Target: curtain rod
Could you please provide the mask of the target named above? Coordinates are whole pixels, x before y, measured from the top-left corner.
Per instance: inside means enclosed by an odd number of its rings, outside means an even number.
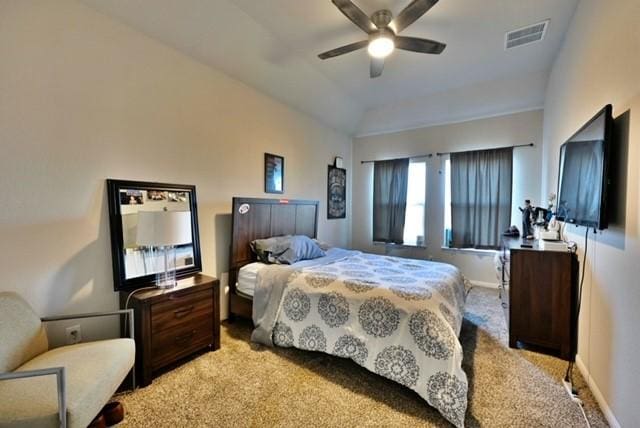
[[[457,153],[465,153],[474,151],[491,150],[496,150],[506,148],[530,147],[534,147],[534,143],[530,143],[526,144],[514,145],[510,146],[500,147],[489,149],[479,149],[463,151],[453,152],[440,152],[436,153],[437,156],[448,155],[448,154]]]
[[[412,159],[428,157],[429,158],[433,156],[433,154],[423,154],[425,155],[420,155],[404,157],[400,158],[388,159],[373,160],[369,160],[361,161],[361,164],[370,163],[374,163],[378,161],[388,161],[397,160]]]
[[[465,151],[451,152],[439,152],[435,154],[438,156],[446,155],[454,153],[464,153],[473,151],[490,150],[496,150],[505,148],[534,147],[534,143],[527,143],[529,144],[524,144],[493,148],[489,149],[477,149]],[[370,163],[374,163],[378,161],[384,161],[399,160],[408,159],[425,158],[423,157],[431,158],[434,154],[426,154],[424,155],[420,155],[389,159],[371,160],[367,160],[361,161],[361,164]]]

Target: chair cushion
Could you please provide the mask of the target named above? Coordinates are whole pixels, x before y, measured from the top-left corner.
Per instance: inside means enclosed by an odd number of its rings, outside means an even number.
[[[11,292],[1,292],[0,297],[0,344],[0,373],[12,371],[30,359],[48,350],[48,343],[46,333],[40,319],[29,305],[18,294]]]
[[[18,368],[16,371],[21,371],[64,366],[66,370],[66,383],[67,415],[69,427],[86,427],[113,395],[128,373],[134,363],[135,353],[135,342],[130,339],[112,339],[60,347],[41,354]],[[56,379],[54,375],[32,378],[0,381],[0,426],[33,427],[58,426]]]

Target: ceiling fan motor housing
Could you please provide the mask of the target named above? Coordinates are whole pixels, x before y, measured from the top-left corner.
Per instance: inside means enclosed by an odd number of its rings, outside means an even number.
[[[376,39],[382,38],[386,38],[392,40],[394,40],[395,36],[395,33],[389,28],[381,28],[381,29],[369,35],[369,40],[370,42]]]
[[[386,28],[391,21],[393,17],[392,12],[386,9],[382,9],[375,12],[371,15],[371,21],[380,29]]]

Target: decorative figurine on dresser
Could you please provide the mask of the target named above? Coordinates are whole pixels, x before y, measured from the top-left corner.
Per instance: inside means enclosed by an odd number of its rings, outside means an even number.
[[[533,238],[532,221],[533,212],[533,208],[529,199],[525,199],[525,208],[519,207],[519,209],[522,213],[522,235],[523,239],[529,239]]]
[[[120,295],[120,307],[134,309],[136,352],[136,373],[139,386],[148,386],[157,374],[178,362],[203,350],[216,350],[220,348],[220,299],[219,281],[215,278],[202,274],[195,186],[115,180],[107,180],[111,235],[114,287]]]

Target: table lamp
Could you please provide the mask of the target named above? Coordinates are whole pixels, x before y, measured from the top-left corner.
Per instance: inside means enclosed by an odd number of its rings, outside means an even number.
[[[157,288],[173,288],[177,283],[175,278],[176,262],[176,246],[192,243],[191,218],[191,211],[169,211],[165,209],[162,211],[142,211],[138,212],[138,220],[136,241],[138,245],[143,246],[161,249],[163,253],[164,265],[163,271],[157,274],[156,281]]]

